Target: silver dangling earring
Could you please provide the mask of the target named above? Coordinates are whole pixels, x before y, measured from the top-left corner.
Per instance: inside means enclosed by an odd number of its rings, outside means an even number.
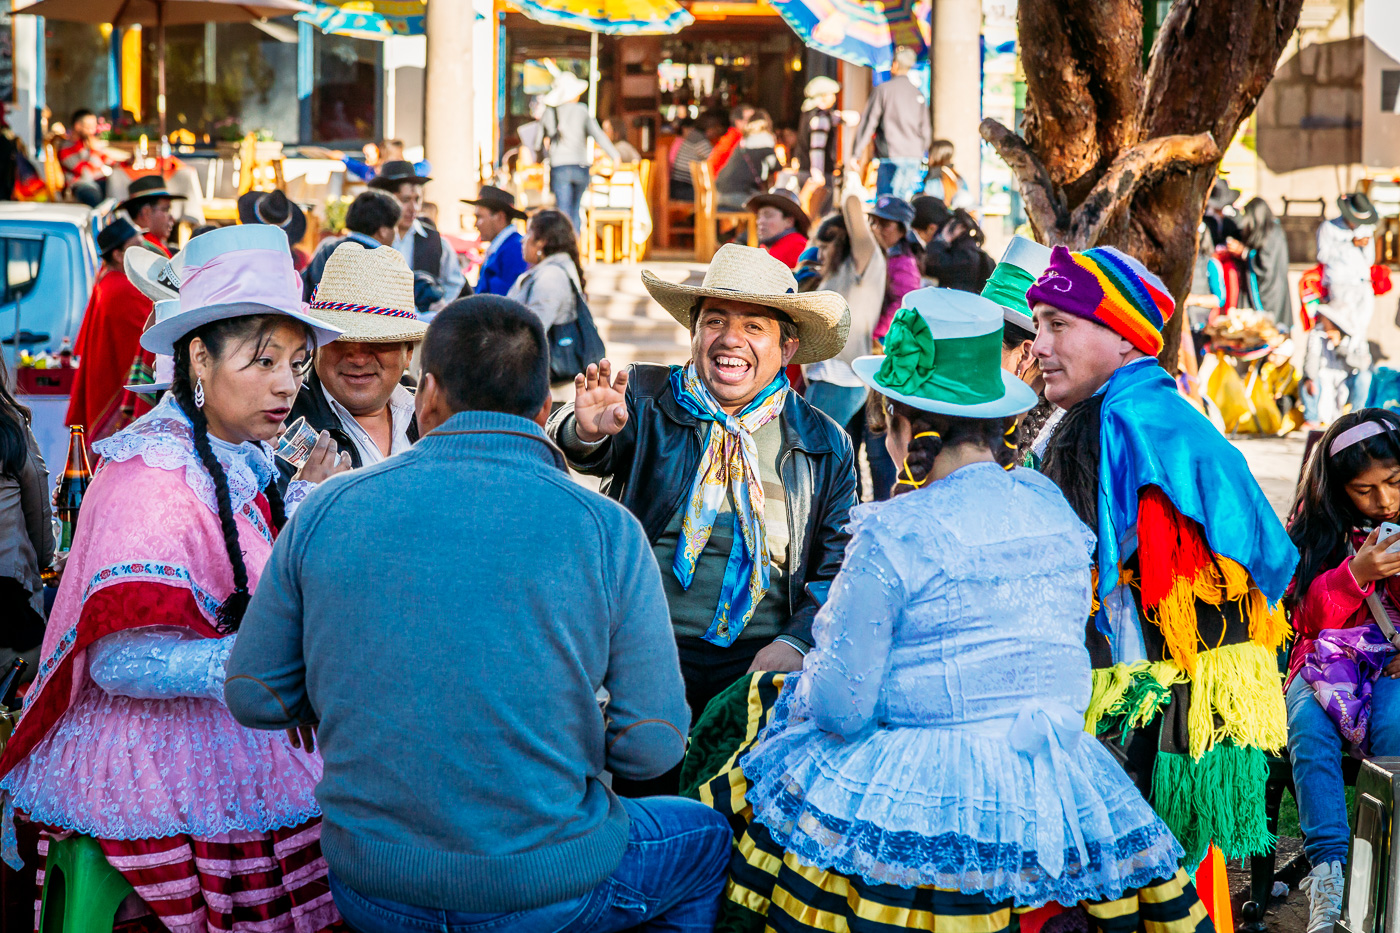
[[[205,403],[205,395],[202,381],[202,377],[198,377],[194,391],[194,402],[197,408],[202,409]]]

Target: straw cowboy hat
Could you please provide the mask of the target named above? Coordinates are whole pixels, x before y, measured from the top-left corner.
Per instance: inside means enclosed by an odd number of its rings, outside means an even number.
[[[541,98],[546,107],[555,107],[578,100],[589,89],[589,83],[571,72],[565,71],[556,76],[550,90]]]
[[[690,329],[693,312],[702,299],[709,297],[726,299],[754,304],[784,313],[797,325],[799,346],[791,363],[804,364],[822,361],[837,355],[845,346],[850,325],[850,309],[842,295],[829,291],[799,292],[793,273],[785,264],[762,249],[726,243],[715,255],[700,286],[691,286],[664,281],[648,271],[642,271],[643,283],[653,298],[683,326]]]
[[[347,241],[337,246],[326,263],[323,275],[309,307],[310,313],[342,331],[339,341],[365,343],[411,342],[423,340],[427,325],[418,320],[414,298],[414,275],[398,251],[387,247],[368,249],[359,243]]]
[[[310,327],[318,345],[336,339],[341,330],[308,314],[301,298],[302,281],[293,267],[289,244],[282,229],[261,224],[223,227],[191,240],[182,252],[184,260],[178,299],[179,312],[164,320],[159,320],[141,335],[141,347],[155,354],[173,354],[175,344],[188,334],[211,322],[249,316],[274,314],[289,317]]]
[[[886,356],[861,356],[851,365],[857,377],[877,393],[920,410],[960,417],[985,419],[1009,417],[1028,411],[1038,403],[1037,393],[1015,375],[1001,368],[1003,307],[979,295],[945,288],[926,288],[909,292],[895,317],[885,341]]]

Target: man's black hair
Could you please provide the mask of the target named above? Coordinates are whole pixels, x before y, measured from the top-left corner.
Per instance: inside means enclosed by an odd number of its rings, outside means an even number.
[[[424,338],[420,352],[423,372],[433,374],[453,411],[497,411],[533,419],[549,397],[549,358],[547,338],[539,318],[520,303],[500,296],[480,295],[453,301],[435,316]]]
[[[94,111],[86,108],[79,108],[73,112],[70,122],[70,129],[79,121],[89,116],[95,116]]]
[[[364,235],[373,237],[384,227],[395,228],[400,220],[402,208],[398,200],[392,195],[385,191],[377,189],[367,189],[356,196],[348,208],[345,221],[346,229]]]

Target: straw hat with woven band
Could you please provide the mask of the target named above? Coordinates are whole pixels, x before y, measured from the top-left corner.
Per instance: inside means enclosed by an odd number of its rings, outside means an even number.
[[[667,282],[647,271],[642,272],[643,283],[653,298],[684,327],[690,329],[693,311],[704,297],[721,298],[754,304],[784,313],[797,325],[799,345],[791,363],[806,364],[826,360],[838,354],[845,346],[850,324],[850,312],[846,300],[839,294],[829,291],[799,292],[793,273],[785,264],[762,249],[726,243],[715,255],[700,286],[691,286]]]
[[[418,320],[414,298],[414,275],[396,249],[385,247],[369,249],[358,243],[347,241],[336,247],[326,264],[323,275],[309,307],[311,314],[342,330],[338,342],[379,343],[421,341],[428,326]]]

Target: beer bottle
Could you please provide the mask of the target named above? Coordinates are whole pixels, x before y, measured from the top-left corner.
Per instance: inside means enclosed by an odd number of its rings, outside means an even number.
[[[59,550],[65,552],[70,551],[82,501],[91,479],[91,472],[87,459],[84,429],[82,425],[72,425],[70,429],[70,440],[67,463],[58,491],[56,502],[58,517],[61,523],[61,538]]]
[[[22,658],[16,657],[9,668],[0,680],[0,709],[15,711],[20,706],[16,701],[21,678],[27,666],[27,662]]]

